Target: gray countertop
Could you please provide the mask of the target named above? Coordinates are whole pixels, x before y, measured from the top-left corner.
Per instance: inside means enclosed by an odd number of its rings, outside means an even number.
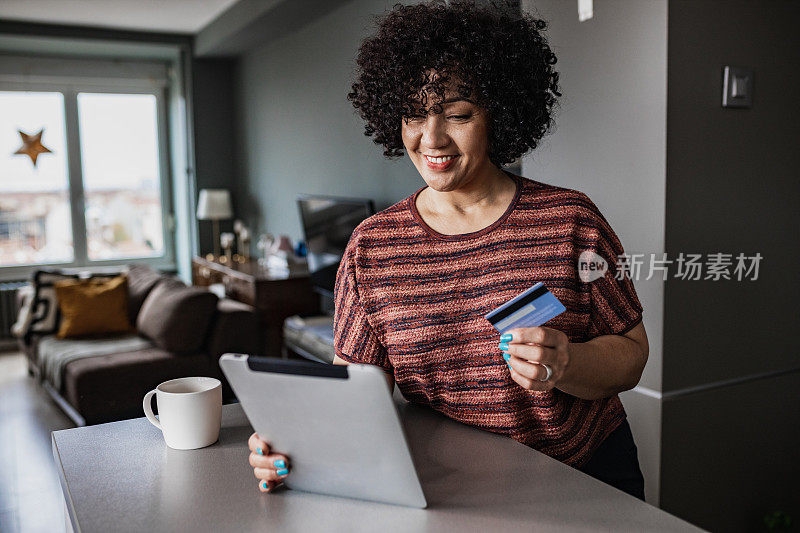
[[[435,412],[400,401],[398,406],[429,506],[422,510],[282,489],[272,494],[261,493],[248,461],[247,439],[253,431],[238,404],[223,406],[223,423],[218,442],[202,450],[180,451],[167,448],[159,431],[143,418],[52,432],[53,449],[73,529],[84,532],[171,531],[348,531],[456,532],[487,531],[700,531],[689,524],[513,440],[452,421]]]

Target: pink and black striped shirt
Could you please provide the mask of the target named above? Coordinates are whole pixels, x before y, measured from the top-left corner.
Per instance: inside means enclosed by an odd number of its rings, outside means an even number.
[[[517,193],[503,216],[481,231],[458,235],[442,235],[425,224],[414,203],[421,190],[363,221],[351,236],[337,274],[335,289],[334,352],[345,361],[376,365],[393,374],[399,389],[407,400],[432,407],[452,419],[510,437],[572,466],[583,466],[601,442],[626,418],[619,396],[596,400],[583,400],[556,389],[547,392],[527,391],[513,381],[498,346],[499,334],[483,317],[486,313],[540,281],[563,303],[567,310],[544,325],[564,332],[571,342],[584,342],[601,335],[626,333],[641,321],[643,310],[629,276],[615,279],[617,255],[625,253],[619,239],[594,203],[584,193],[510,174],[517,183]],[[583,283],[578,274],[578,257],[585,249],[600,255],[609,264],[609,271],[598,280]]]

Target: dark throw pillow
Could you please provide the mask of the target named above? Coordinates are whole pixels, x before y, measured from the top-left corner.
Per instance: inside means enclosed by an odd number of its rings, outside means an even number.
[[[218,298],[215,294],[196,287],[186,287],[180,280],[166,278],[158,282],[145,299],[138,316],[136,324],[139,333],[150,339],[160,348],[178,354],[191,354],[200,351],[206,339],[209,326],[216,310]]]
[[[136,324],[137,318],[145,299],[158,282],[164,278],[164,276],[149,266],[144,264],[132,264],[127,267],[128,285],[128,316],[132,324]]]

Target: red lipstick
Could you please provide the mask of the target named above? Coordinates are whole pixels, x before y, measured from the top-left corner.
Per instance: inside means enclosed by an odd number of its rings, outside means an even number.
[[[451,167],[453,163],[454,163],[458,156],[455,156],[448,160],[442,163],[434,163],[430,161],[427,157],[423,155],[423,157],[428,167],[433,170],[440,171],[444,171]]]

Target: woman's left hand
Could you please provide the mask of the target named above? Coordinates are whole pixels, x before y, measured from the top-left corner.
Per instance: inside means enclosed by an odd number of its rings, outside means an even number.
[[[508,364],[511,376],[514,381],[527,390],[548,391],[555,387],[564,374],[570,362],[570,343],[566,334],[556,329],[541,326],[537,327],[516,328],[503,333],[499,347],[504,352],[503,356]],[[547,369],[542,365],[547,365],[551,370],[552,374],[547,381],[543,381],[548,375]]]

